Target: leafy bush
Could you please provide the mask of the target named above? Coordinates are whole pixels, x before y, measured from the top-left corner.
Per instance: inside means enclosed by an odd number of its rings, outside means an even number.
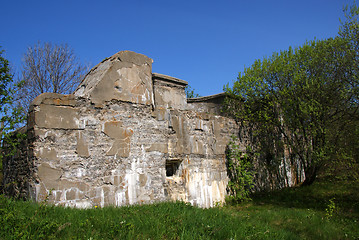
[[[229,182],[227,188],[229,195],[227,198],[227,202],[234,203],[238,203],[243,201],[250,200],[249,194],[250,194],[253,183],[253,170],[252,157],[247,153],[242,153],[239,148],[239,145],[235,143],[237,138],[232,137],[232,141],[230,141],[226,151],[226,155],[227,161],[226,163],[227,167],[227,171],[229,178]]]

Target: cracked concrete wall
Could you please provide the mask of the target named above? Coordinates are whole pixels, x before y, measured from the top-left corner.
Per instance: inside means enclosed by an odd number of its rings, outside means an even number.
[[[85,208],[87,207],[113,205],[119,206],[138,203],[149,203],[168,200],[182,200],[201,207],[211,207],[218,203],[224,202],[228,180],[226,169],[225,149],[232,135],[239,135],[239,127],[234,120],[220,115],[218,95],[214,98],[198,99],[187,104],[184,89],[188,82],[160,74],[152,74],[152,59],[140,54],[124,50],[108,58],[91,70],[74,93],[69,95],[45,93],[35,98],[29,111],[27,147],[24,154],[26,161],[24,169],[27,174],[21,181],[20,192],[37,201],[47,201],[59,205]],[[8,165],[17,164],[10,161]]]
[[[209,207],[218,202],[223,202],[226,192],[227,176],[225,165],[224,150],[230,135],[222,129],[235,133],[235,123],[231,120],[224,117],[190,111],[170,110],[164,112],[159,109],[152,110],[152,106],[118,101],[107,103],[106,108],[100,108],[83,99],[78,98],[73,106],[59,106],[52,103],[43,103],[53,96],[53,94],[45,94],[38,97],[44,101],[37,99],[38,105],[33,107],[35,122],[42,123],[33,127],[37,137],[34,142],[35,156],[34,160],[37,169],[34,179],[34,185],[31,193],[37,201],[41,201],[48,197],[50,202],[67,206],[83,207],[113,205],[121,205],[169,200],[183,200],[202,207]],[[169,158],[181,160],[180,167],[174,176],[166,176],[166,162]],[[36,116],[40,116],[46,120],[36,121]],[[68,127],[61,127],[64,122],[69,123]],[[73,111],[78,114],[67,114]],[[71,98],[75,96],[65,96]]]

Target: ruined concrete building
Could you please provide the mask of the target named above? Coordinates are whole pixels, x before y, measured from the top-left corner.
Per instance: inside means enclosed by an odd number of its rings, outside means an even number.
[[[140,54],[128,51],[122,51],[103,61],[91,70],[74,93],[69,95],[46,93],[40,95],[33,102],[30,108],[26,131],[28,135],[22,154],[4,161],[4,188],[7,193],[41,201],[47,199],[51,203],[68,206],[83,207],[114,205],[119,206],[138,203],[147,203],[170,200],[182,200],[201,207],[210,207],[225,200],[228,179],[226,170],[225,149],[232,135],[239,135],[239,127],[234,120],[220,115],[220,106],[225,94],[221,94],[193,99],[186,99],[185,90],[187,82],[176,78],[152,72],[152,59]],[[287,186],[294,185],[301,173],[284,161],[279,169],[284,177],[280,180],[276,179],[273,184]],[[258,186],[269,180],[266,176],[262,182],[258,177]]]

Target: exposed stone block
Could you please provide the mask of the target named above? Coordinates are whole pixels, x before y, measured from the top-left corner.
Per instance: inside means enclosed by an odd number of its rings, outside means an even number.
[[[88,184],[84,182],[83,181],[83,180],[76,181],[72,181],[65,179],[60,179],[58,182],[57,188],[55,189],[63,190],[72,188],[76,188],[83,192],[87,192],[89,189],[90,188]]]
[[[163,153],[168,153],[168,143],[154,143],[148,148],[146,148],[146,150],[147,152],[156,151]]]
[[[147,178],[146,174],[140,174],[139,177],[140,186],[143,187],[145,186],[147,182]]]
[[[59,106],[40,104],[40,111],[36,111],[34,116],[36,125],[41,128],[64,129],[79,129],[79,120],[78,122],[79,117],[77,109],[71,107]]]
[[[90,156],[87,143],[86,143],[84,138],[83,137],[81,133],[78,133],[77,140],[77,146],[76,151],[79,156],[84,157],[88,157]]]
[[[112,121],[110,122],[105,122],[104,127],[104,133],[110,137],[116,139],[125,140],[123,139],[130,138],[133,134],[133,130],[128,128],[122,127],[122,122],[118,121]]]
[[[123,181],[122,176],[117,175],[113,176],[114,179],[113,184],[116,186],[120,186],[120,185]]]
[[[54,149],[52,148],[48,148],[44,147],[43,148],[39,148],[36,152],[36,156],[44,159],[51,160],[58,160],[57,153],[58,152]]]
[[[118,157],[129,157],[130,151],[130,140],[131,139],[127,138],[123,140],[115,140],[112,146],[106,154],[108,156],[114,156],[114,155]]]
[[[172,115],[171,118],[171,123],[172,127],[175,132],[176,141],[176,152],[179,154],[184,154],[182,153],[188,154],[190,153],[189,138],[189,134],[188,129],[187,122],[183,117],[179,116]]]
[[[62,171],[59,169],[52,168],[48,163],[42,163],[38,168],[38,176],[45,185],[47,190],[53,189],[57,189],[58,185],[58,183],[62,174]]]

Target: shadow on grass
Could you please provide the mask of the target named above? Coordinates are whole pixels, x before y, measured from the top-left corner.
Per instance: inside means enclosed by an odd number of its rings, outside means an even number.
[[[345,180],[340,181],[332,179],[322,179],[317,180],[316,182],[309,186],[287,188],[285,189],[268,192],[261,192],[257,193],[252,196],[253,204],[258,205],[269,204],[271,205],[289,208],[293,208],[312,209],[322,211],[326,211],[331,199],[335,204],[337,213],[339,216],[359,219],[359,184],[356,182]]]

